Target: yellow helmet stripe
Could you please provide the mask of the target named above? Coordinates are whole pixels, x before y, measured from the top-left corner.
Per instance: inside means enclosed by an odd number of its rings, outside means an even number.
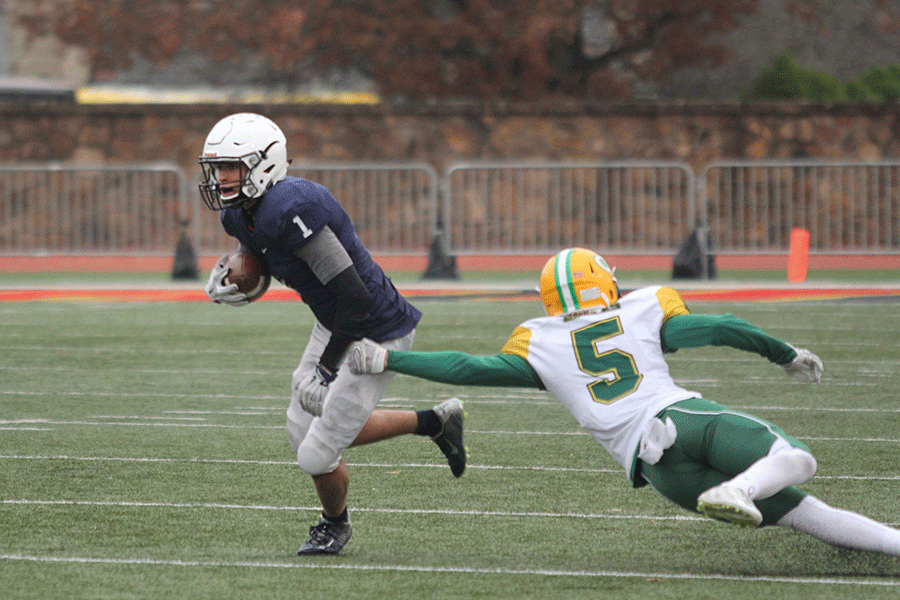
[[[557,255],[556,262],[554,267],[557,291],[561,304],[563,314],[579,308],[579,304],[574,284],[571,277],[571,260],[574,250],[568,249]]]

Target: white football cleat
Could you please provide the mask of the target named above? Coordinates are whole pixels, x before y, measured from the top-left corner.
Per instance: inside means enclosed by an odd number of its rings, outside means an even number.
[[[726,482],[705,491],[698,497],[697,510],[706,517],[730,523],[740,527],[754,528],[759,526],[762,522],[763,518],[761,513],[747,493],[742,489]]]

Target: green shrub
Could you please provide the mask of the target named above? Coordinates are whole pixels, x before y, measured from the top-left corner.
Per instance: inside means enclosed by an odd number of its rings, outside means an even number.
[[[860,81],[868,87],[881,98],[888,101],[895,101],[900,99],[900,67],[896,68],[878,69],[873,69],[864,74]]]
[[[811,100],[835,102],[879,102],[900,100],[900,65],[873,69],[865,73],[859,80],[843,83],[832,74],[826,72],[801,68],[789,54],[782,54],[775,58],[769,67],[755,78],[741,97],[745,101],[760,100]]]
[[[803,79],[800,75],[800,68],[791,56],[783,54],[775,58],[770,67],[764,71],[751,83],[750,87],[743,97],[746,100],[775,99],[796,99],[803,98],[806,92]]]
[[[879,95],[868,87],[864,82],[852,81],[847,84],[847,100],[851,102],[875,102],[880,100]]]

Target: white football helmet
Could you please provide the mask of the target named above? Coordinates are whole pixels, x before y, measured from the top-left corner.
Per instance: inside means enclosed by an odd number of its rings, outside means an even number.
[[[273,185],[286,177],[288,165],[285,134],[273,121],[262,115],[251,113],[237,113],[223,118],[212,128],[207,137],[199,160],[203,173],[203,180],[199,185],[201,196],[210,209],[217,210],[236,205],[261,196]],[[237,188],[223,192],[219,184],[219,167],[224,163],[240,163],[246,167],[247,173],[243,183]]]

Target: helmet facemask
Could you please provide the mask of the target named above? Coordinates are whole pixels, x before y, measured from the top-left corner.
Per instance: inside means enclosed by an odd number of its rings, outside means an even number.
[[[219,210],[244,203],[261,195],[265,190],[261,190],[254,183],[254,170],[262,162],[258,154],[256,152],[237,158],[200,158],[199,161],[203,175],[203,180],[199,185],[201,196],[208,207],[212,210]],[[218,178],[221,165],[239,163],[244,174],[242,181],[229,186],[229,192],[224,192]]]

